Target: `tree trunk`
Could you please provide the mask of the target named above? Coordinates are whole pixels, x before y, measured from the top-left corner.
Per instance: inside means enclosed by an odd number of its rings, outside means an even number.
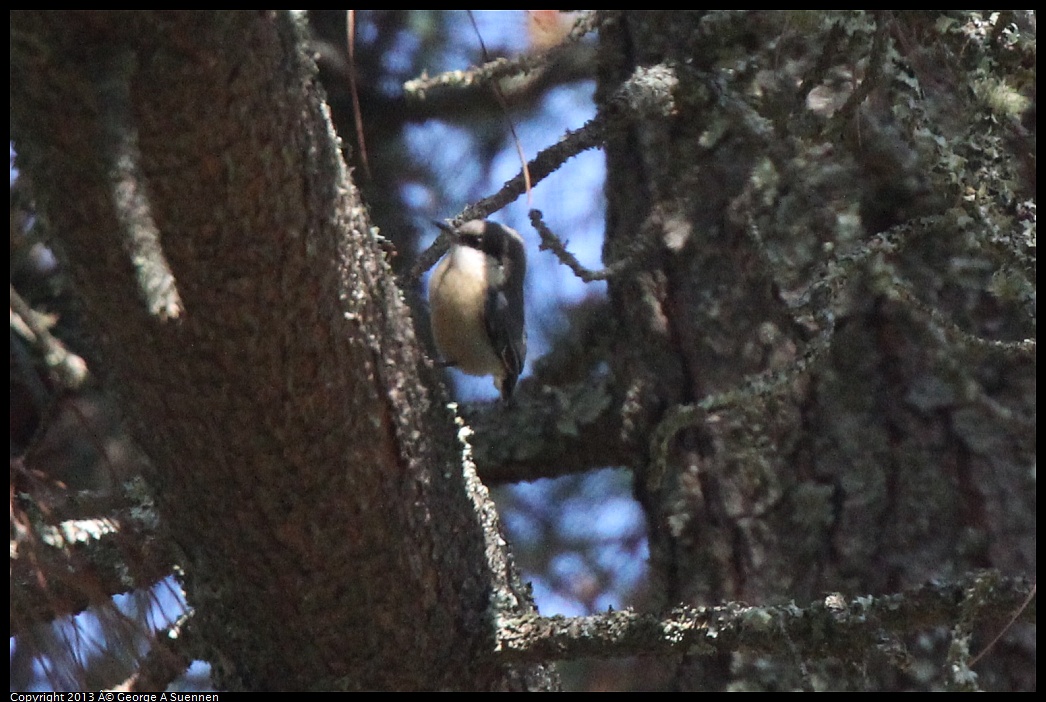
[[[547,684],[539,669],[513,670],[492,659],[495,601],[507,611],[528,611],[529,599],[517,595],[491,503],[462,456],[451,415],[422,379],[423,363],[405,305],[339,153],[294,19],[276,12],[20,12],[12,15],[12,64],[21,72],[12,87],[12,122],[19,156],[87,309],[111,381],[155,470],[150,477],[165,533],[180,549],[196,656],[213,663],[215,684],[226,689],[434,688],[497,689]]]
[[[622,100],[643,118],[608,130],[607,264],[645,246],[657,252],[636,274],[611,278],[608,292],[622,331],[613,356],[626,443],[647,452],[635,466],[637,495],[646,508],[659,607],[684,604],[809,602],[828,592],[889,593],[946,574],[991,566],[1015,574],[1035,571],[1034,443],[1024,422],[1006,423],[984,388],[1030,418],[1034,406],[1034,356],[1018,360],[956,344],[897,295],[898,279],[914,281],[916,298],[941,305],[951,317],[981,320],[979,288],[962,298],[942,298],[942,290],[967,284],[949,278],[949,263],[964,254],[947,218],[934,227],[905,229],[904,252],[853,272],[841,294],[824,295],[813,315],[787,303],[815,285],[820,251],[856,252],[874,236],[915,215],[944,212],[959,205],[959,190],[926,180],[939,168],[902,138],[889,106],[907,99],[878,43],[926,30],[916,16],[848,16],[862,28],[841,48],[839,28],[821,14],[666,12],[619,13],[602,31],[599,103],[606,115]],[[885,64],[868,104],[840,125],[814,113],[796,87],[817,87],[816,61],[838,62],[846,51],[872,82],[877,60]],[[677,684],[685,689],[719,687],[733,680],[788,680],[794,660],[770,675],[766,659],[727,657],[680,667]],[[680,403],[695,409],[702,400],[712,406],[679,423],[671,418]],[[946,135],[948,148],[962,153],[967,137],[930,123]],[[842,131],[842,142],[827,150],[832,128]],[[941,163],[954,163],[953,151],[943,152]],[[992,337],[990,322],[974,333]],[[775,372],[786,381],[771,392]],[[796,370],[811,357],[808,375]],[[1027,323],[1014,316],[1011,331]]]

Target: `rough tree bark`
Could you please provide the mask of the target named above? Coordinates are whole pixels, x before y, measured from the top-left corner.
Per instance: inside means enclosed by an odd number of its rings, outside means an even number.
[[[1021,197],[1012,159],[997,158],[994,173],[955,170],[956,156],[984,146],[972,138],[985,106],[969,99],[943,107],[976,73],[953,75],[944,56],[960,56],[970,36],[938,34],[943,16],[646,11],[616,15],[602,30],[600,100],[605,112],[621,101],[646,118],[609,132],[606,262],[622,259],[651,239],[656,253],[635,275],[610,278],[609,293],[621,331],[612,363],[620,385],[624,443],[645,449],[635,464],[637,494],[647,509],[653,563],[663,606],[684,603],[814,601],[825,592],[886,593],[947,574],[992,566],[1010,574],[1035,572],[1034,434],[1034,354],[962,342],[897,291],[905,289],[979,337],[1020,341],[1033,323],[1016,304],[1001,313],[986,298],[987,281],[957,262],[976,257],[985,271],[1023,263],[1019,237],[1007,253],[985,251],[995,226],[1009,227]],[[801,290],[814,290],[824,252],[855,252],[873,236],[931,213],[941,218],[902,231],[900,253],[874,258],[809,310],[789,304]],[[688,689],[764,679],[778,686],[795,674],[794,661],[725,656],[679,667],[678,685]],[[830,70],[861,71],[863,96],[833,113],[817,109],[814,100]],[[673,407],[711,401],[719,393],[734,393],[685,421],[672,421]],[[854,684],[889,688],[894,674],[872,664]],[[973,200],[980,207],[976,225],[957,235]],[[773,372],[785,370],[786,384],[768,393]],[[794,373],[810,353],[817,357],[807,373]],[[923,51],[925,35],[946,45]],[[637,88],[623,95],[619,87],[628,80]],[[844,83],[838,106],[853,93]],[[910,90],[921,79],[925,94]],[[1000,192],[1003,181],[1019,191]]]
[[[150,479],[166,537],[177,546],[190,606],[194,656],[212,662],[215,684],[225,689],[436,688],[498,689],[548,685],[539,668],[511,668],[492,659],[494,618],[531,607],[515,588],[489,497],[464,462],[452,417],[426,382],[408,311],[396,289],[377,235],[342,162],[299,31],[287,12],[20,12],[12,15],[12,123],[20,163],[34,182],[40,211],[62,245],[71,276],[81,294],[111,382],[155,468]]]

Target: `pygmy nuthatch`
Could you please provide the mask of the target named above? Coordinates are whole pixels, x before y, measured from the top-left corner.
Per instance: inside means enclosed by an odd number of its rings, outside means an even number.
[[[523,240],[514,229],[486,220],[470,220],[454,230],[440,223],[436,224],[451,235],[452,243],[448,252],[437,265],[429,283],[430,316],[435,343],[446,364],[474,376],[492,375],[503,398],[509,397],[522,370],[526,353],[526,337],[524,325],[524,281],[526,269],[526,257]]]

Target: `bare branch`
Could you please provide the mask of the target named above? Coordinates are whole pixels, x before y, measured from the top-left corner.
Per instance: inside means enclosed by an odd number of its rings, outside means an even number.
[[[751,606],[736,602],[714,607],[676,607],[663,616],[625,611],[577,618],[528,616],[500,621],[497,650],[515,660],[570,660],[587,657],[607,658],[668,653],[686,653],[707,656],[741,651],[786,654],[794,650],[807,657],[861,661],[875,649],[897,658],[890,650],[891,641],[921,629],[947,625],[970,612],[974,622],[998,618],[998,613],[1016,609],[1029,593],[1032,584],[1022,578],[1006,578],[996,571],[982,571],[949,583],[932,582],[905,592],[888,595],[852,597],[849,601],[838,592],[803,607],[794,605]],[[1023,620],[1035,621],[1034,608],[1022,611]]]

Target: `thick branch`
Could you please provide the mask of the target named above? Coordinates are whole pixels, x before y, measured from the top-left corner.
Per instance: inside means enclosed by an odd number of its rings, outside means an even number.
[[[587,657],[607,658],[672,653],[710,655],[741,651],[786,654],[796,651],[807,657],[861,661],[871,650],[887,642],[922,629],[948,625],[972,611],[974,620],[1002,623],[1024,603],[1033,585],[1021,578],[1005,578],[995,571],[976,573],[953,583],[931,583],[906,592],[889,595],[846,598],[837,592],[801,608],[793,604],[773,606],[751,606],[734,603],[716,607],[679,607],[662,616],[625,611],[577,618],[528,616],[500,622],[499,649],[507,657],[523,660],[572,659]],[[1022,612],[1022,621],[1036,621],[1033,607]]]

